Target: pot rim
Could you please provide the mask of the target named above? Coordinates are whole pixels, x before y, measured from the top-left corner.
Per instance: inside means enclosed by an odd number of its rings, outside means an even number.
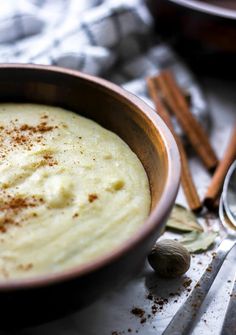
[[[232,19],[236,19],[236,10],[226,8],[212,4],[206,3],[196,0],[190,0],[192,1],[186,0],[168,0],[178,5],[186,7],[208,14],[213,15],[224,18]]]

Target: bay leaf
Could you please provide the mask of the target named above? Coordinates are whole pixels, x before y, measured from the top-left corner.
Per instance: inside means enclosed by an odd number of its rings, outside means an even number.
[[[193,231],[193,232],[185,234],[178,241],[188,249],[188,251],[193,253],[207,250],[215,241],[216,238],[218,234],[217,233],[212,231],[204,232],[199,232]]]
[[[175,205],[171,213],[166,225],[167,228],[173,229],[185,232],[190,232],[194,231],[201,232],[203,231],[203,229],[199,223],[198,224],[197,219],[193,213],[184,207],[180,205]]]

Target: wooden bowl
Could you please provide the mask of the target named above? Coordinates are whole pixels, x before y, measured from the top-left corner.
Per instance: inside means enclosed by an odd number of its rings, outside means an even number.
[[[149,177],[152,200],[152,207],[150,215],[141,228],[123,244],[106,255],[90,263],[67,270],[63,272],[43,275],[28,279],[0,281],[0,303],[1,327],[34,324],[57,318],[84,306],[88,304],[111,289],[132,277],[141,267],[147,254],[161,233],[175,200],[180,178],[180,164],[179,155],[176,144],[170,132],[164,123],[156,113],[143,102],[134,96],[115,85],[102,79],[83,74],[79,72],[52,67],[13,64],[13,65],[0,65],[0,102],[24,102],[46,104],[64,107],[94,120],[105,127],[116,133],[128,144],[141,160]]]

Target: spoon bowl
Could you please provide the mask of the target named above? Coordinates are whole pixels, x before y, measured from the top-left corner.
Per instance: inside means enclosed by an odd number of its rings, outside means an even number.
[[[224,205],[223,199],[222,196],[220,201],[219,208],[219,215],[221,223],[222,224],[227,235],[231,235],[236,237],[236,229],[235,225],[234,225],[229,217],[228,217],[226,209]]]
[[[225,179],[222,195],[223,203],[222,205],[226,215],[230,221],[230,225],[234,227],[235,230],[236,228],[236,161],[234,161],[234,162],[229,169]]]

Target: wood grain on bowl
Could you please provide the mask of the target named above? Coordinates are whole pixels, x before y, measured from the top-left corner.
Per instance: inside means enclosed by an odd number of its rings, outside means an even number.
[[[58,273],[44,275],[28,279],[11,280],[0,282],[1,316],[1,327],[33,324],[59,317],[82,307],[101,296],[109,290],[123,283],[131,277],[139,270],[156,239],[160,235],[174,202],[178,188],[180,175],[180,166],[178,150],[175,142],[168,128],[155,112],[139,99],[115,85],[104,80],[70,70],[51,67],[12,64],[12,65],[0,65],[0,102],[25,102],[45,104],[63,107],[78,113],[94,120],[106,128],[118,134],[131,148],[138,156],[142,162],[149,179],[152,201],[152,206],[150,215],[144,224],[135,234],[119,247],[108,254],[92,262]]]

